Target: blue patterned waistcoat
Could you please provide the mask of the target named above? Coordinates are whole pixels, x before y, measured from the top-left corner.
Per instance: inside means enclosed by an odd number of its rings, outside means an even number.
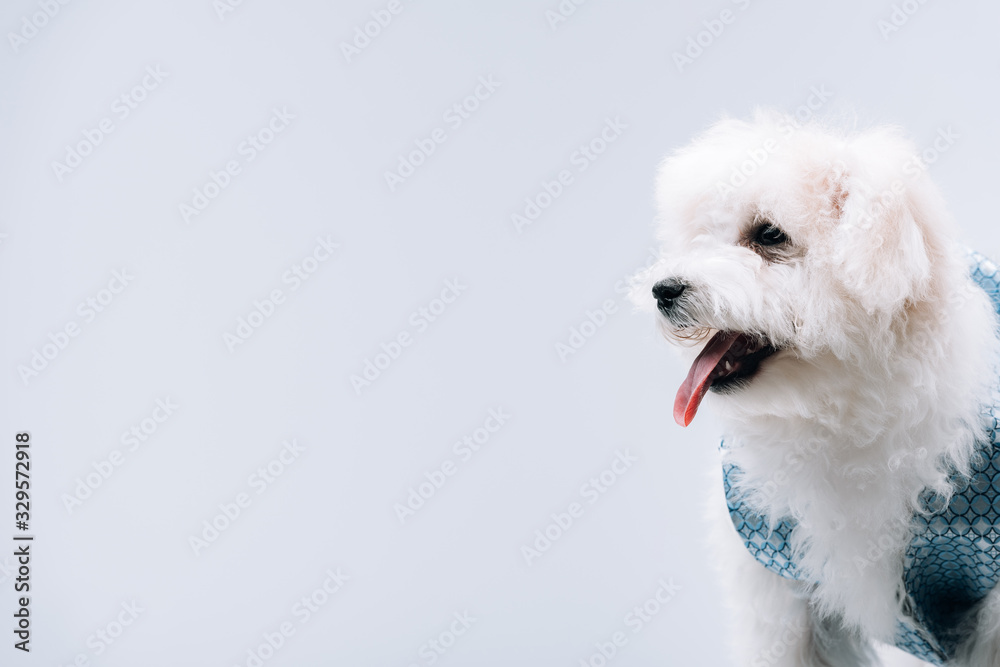
[[[973,462],[971,478],[953,475],[954,494],[947,506],[928,491],[921,498],[928,513],[915,515],[913,537],[905,553],[903,577],[908,599],[905,605],[905,617],[899,620],[895,642],[897,647],[931,664],[943,665],[952,658],[963,638],[959,624],[968,611],[991,591],[1000,579],[1000,427],[997,407],[988,407],[985,416],[992,425]],[[769,570],[789,579],[802,579],[792,552],[790,536],[797,526],[793,518],[783,518],[771,531],[768,520],[753,512],[733,488],[743,472],[735,466],[726,462],[723,467],[725,491],[731,518],[751,554]],[[971,253],[972,279],[989,294],[996,311],[1000,314],[1000,272],[992,262],[977,253]]]

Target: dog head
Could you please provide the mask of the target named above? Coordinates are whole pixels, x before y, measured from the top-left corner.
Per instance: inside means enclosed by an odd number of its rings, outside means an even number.
[[[673,406],[675,419],[686,427],[709,390],[733,401],[751,401],[766,376],[802,377],[816,370],[818,361],[859,364],[882,363],[905,321],[927,303],[934,288],[934,262],[943,255],[948,216],[913,147],[896,129],[883,127],[851,134],[816,125],[800,126],[788,116],[760,112],[752,121],[724,120],[662,162],[657,181],[662,260],[639,279],[632,298],[657,312],[660,328],[668,339],[689,348],[693,361]]]

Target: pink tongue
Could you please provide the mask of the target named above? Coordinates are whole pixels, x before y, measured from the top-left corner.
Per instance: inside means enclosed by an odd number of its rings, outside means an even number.
[[[694,362],[687,377],[679,389],[675,399],[673,415],[676,422],[685,428],[692,421],[709,386],[709,378],[712,372],[740,335],[739,333],[725,333],[720,331],[709,341]]]

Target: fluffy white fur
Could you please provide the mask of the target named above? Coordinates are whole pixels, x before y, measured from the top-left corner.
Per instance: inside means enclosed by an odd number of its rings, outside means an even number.
[[[762,334],[782,350],[765,361],[747,386],[730,394],[708,394],[703,405],[723,419],[728,454],[746,472],[742,483],[757,510],[775,519],[789,515],[799,520],[794,541],[806,579],[820,582],[816,587],[790,582],[766,570],[750,556],[733,528],[722,497],[716,498],[715,542],[738,621],[734,635],[738,664],[755,667],[878,665],[878,642],[893,643],[904,554],[919,493],[928,488],[949,495],[948,469],[967,470],[974,442],[982,434],[981,405],[989,401],[997,378],[995,318],[986,295],[969,280],[966,253],[953,239],[953,224],[942,198],[915,157],[917,149],[892,126],[845,132],[818,125],[798,126],[790,117],[759,111],[751,122],[724,119],[663,162],[657,182],[662,260],[638,279],[633,299],[655,313],[650,287],[664,278],[678,278],[689,286],[682,305],[691,325],[681,328],[658,316],[661,332],[692,361],[708,337],[720,330]],[[972,623],[978,623],[957,664],[972,667],[1000,664],[1000,601],[995,590]],[[770,262],[742,239],[756,218],[770,220],[791,238],[790,258]],[[738,171],[751,174],[741,183]]]

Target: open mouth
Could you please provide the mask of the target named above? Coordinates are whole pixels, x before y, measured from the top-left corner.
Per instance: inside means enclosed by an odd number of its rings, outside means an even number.
[[[674,414],[675,421],[682,426],[688,426],[693,419],[706,393],[710,390],[720,393],[736,391],[746,385],[758,370],[762,361],[779,351],[763,337],[739,332],[726,332],[720,331],[713,336],[695,360],[675,399]]]

